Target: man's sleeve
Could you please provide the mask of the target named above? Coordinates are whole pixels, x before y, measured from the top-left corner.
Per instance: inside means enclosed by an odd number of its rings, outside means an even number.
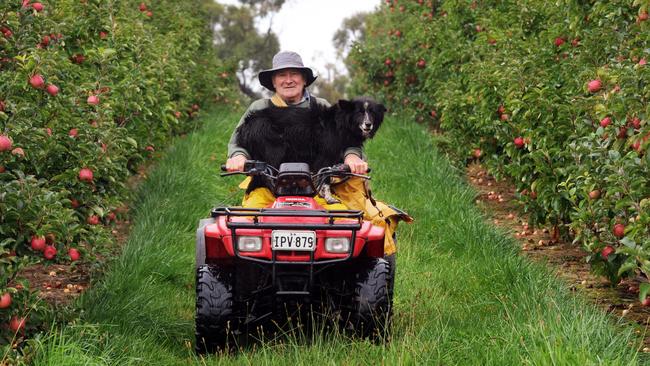
[[[367,161],[367,160],[366,156],[362,147],[348,147],[344,152],[343,157],[343,161],[347,155],[353,154],[365,161]]]
[[[240,119],[232,134],[228,144],[228,151],[227,155],[229,159],[237,155],[243,155],[247,158],[250,158],[250,155],[248,151],[242,147],[237,145],[237,129],[243,124],[246,117],[250,113],[255,110],[262,109],[266,104],[266,100],[258,100],[252,103],[245,112]]]
[[[244,122],[245,116],[249,113],[248,109],[242,116],[240,120],[232,134],[228,144],[228,158],[231,158],[237,155],[243,155],[250,159],[250,155],[246,149],[237,145],[237,130],[240,125]]]

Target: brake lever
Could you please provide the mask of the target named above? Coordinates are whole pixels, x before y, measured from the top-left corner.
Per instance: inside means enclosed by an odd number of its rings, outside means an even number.
[[[234,172],[220,173],[220,176],[223,177],[235,175],[242,175],[246,174],[245,172],[241,172],[237,171],[238,172]]]

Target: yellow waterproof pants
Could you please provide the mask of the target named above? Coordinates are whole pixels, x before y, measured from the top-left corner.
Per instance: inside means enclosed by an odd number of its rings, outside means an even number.
[[[334,194],[340,199],[342,203],[332,204],[328,204],[322,197],[318,196],[314,197],[315,201],[328,210],[344,210],[349,209],[363,211],[365,220],[369,220],[374,225],[384,227],[385,231],[385,238],[384,249],[385,255],[390,255],[396,253],[396,247],[393,237],[395,231],[400,220],[408,222],[414,221],[410,216],[403,212],[398,212],[384,203],[377,201],[373,204],[369,197],[364,180],[360,178],[354,177],[346,181],[333,186]],[[260,186],[244,196],[242,203],[242,207],[255,208],[262,208],[270,206],[276,198],[269,189]],[[247,178],[238,186],[243,189],[246,189],[251,179]]]

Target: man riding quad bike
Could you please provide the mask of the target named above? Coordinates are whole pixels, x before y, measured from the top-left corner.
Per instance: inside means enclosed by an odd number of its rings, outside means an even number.
[[[342,165],[324,168],[313,174],[306,163],[284,163],[277,169],[261,161],[247,161],[242,172],[225,173],[221,175],[241,174],[264,180],[276,198],[270,206],[265,208],[217,207],[212,210],[210,219],[201,220],[197,231],[196,252],[196,348],[198,352],[209,352],[224,346],[266,321],[286,317],[287,305],[336,316],[346,330],[350,328],[363,337],[383,338],[390,324],[395,270],[394,251],[386,253],[386,225],[375,225],[364,210],[352,209],[326,209],[316,193],[320,184],[333,178],[363,180],[369,177],[351,173],[348,166]]]

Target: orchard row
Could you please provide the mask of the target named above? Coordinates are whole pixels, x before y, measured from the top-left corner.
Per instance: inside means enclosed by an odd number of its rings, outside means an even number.
[[[96,255],[106,251],[106,243],[111,242],[109,227],[126,211],[121,205],[127,194],[126,181],[139,166],[167,144],[172,136],[191,130],[201,107],[232,94],[230,70],[216,55],[212,42],[209,18],[195,3],[169,0],[146,3],[139,1],[68,0],[33,2],[26,0],[11,0],[0,2],[0,267],[0,344],[8,344],[11,340],[38,329],[42,311],[30,284],[20,278],[20,269],[33,263],[70,263],[93,260]]]
[[[617,283],[622,276],[650,275],[650,134],[648,100],[650,92],[648,1],[533,2],[520,0],[448,1],[386,0],[380,10],[368,17],[364,43],[354,46],[349,56],[356,92],[380,94],[395,112],[411,114],[417,122],[428,122],[443,130],[450,152],[460,161],[479,159],[497,176],[510,178],[515,184],[534,225],[552,225],[555,233],[573,239],[589,252],[588,258],[594,269]],[[640,296],[645,297],[645,285]]]

